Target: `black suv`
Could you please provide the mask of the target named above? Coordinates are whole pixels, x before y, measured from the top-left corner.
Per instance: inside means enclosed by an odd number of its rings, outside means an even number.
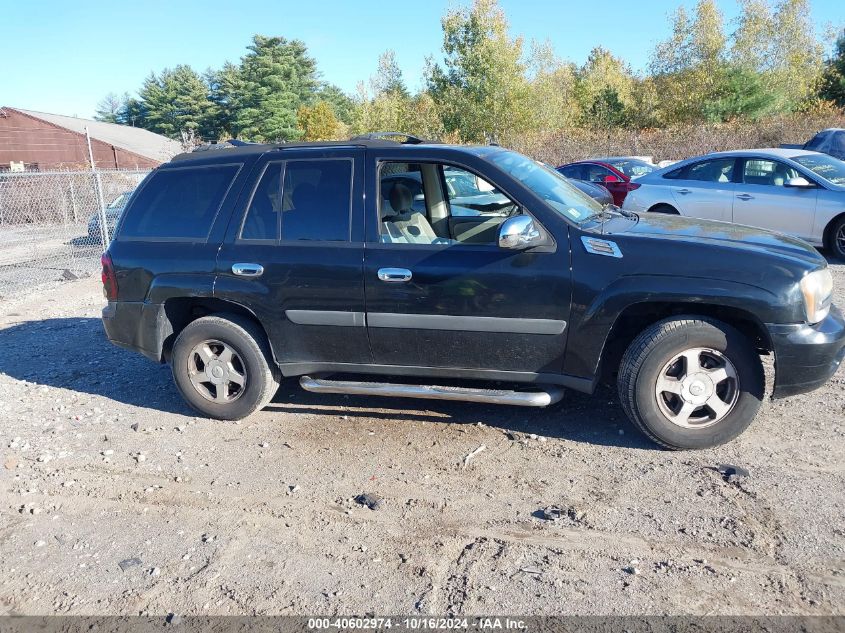
[[[760,354],[775,353],[775,398],[811,391],[830,378],[845,355],[845,321],[832,302],[832,279],[824,259],[803,241],[749,227],[654,214],[643,216],[601,207],[544,164],[497,146],[468,147],[370,137],[346,142],[229,147],[180,155],[155,170],[132,195],[102,265],[107,305],[102,316],[109,339],[159,362],[170,362],[178,390],[194,408],[215,419],[242,419],[271,400],[283,376],[298,376],[309,391],[453,399],[542,407],[558,400],[564,387],[591,393],[601,378],[617,379],[621,402],[632,421],[656,442],[673,449],[710,447],[737,437],[753,420],[765,391]],[[359,375],[383,376],[366,382]]]

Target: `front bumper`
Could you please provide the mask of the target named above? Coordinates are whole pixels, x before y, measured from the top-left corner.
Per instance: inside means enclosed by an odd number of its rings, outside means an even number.
[[[766,324],[774,348],[776,376],[772,398],[781,398],[812,391],[820,387],[834,375],[845,357],[845,319],[837,306],[833,306],[827,318],[815,325],[797,324]]]

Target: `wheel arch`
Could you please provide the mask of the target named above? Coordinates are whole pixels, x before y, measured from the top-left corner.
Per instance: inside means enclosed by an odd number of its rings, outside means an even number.
[[[166,320],[170,327],[163,344],[162,357],[164,361],[169,361],[174,341],[180,332],[190,323],[202,317],[212,315],[225,316],[226,314],[235,315],[248,320],[255,324],[263,334],[267,345],[272,355],[271,362],[278,364],[276,354],[270,338],[266,329],[253,311],[241,304],[231,300],[212,297],[183,297],[169,297],[164,303],[164,311]]]
[[[663,211],[654,211],[661,207],[666,207],[669,209],[671,209],[674,215],[681,215],[679,210],[674,204],[663,202],[659,202],[650,206],[647,210],[647,212],[657,212],[659,213]]]
[[[825,248],[830,248],[830,243],[831,233],[836,223],[845,218],[845,210],[829,220],[823,231],[822,242]]]
[[[764,323],[750,311],[734,306],[715,303],[681,302],[671,301],[642,301],[628,305],[619,313],[611,326],[604,344],[599,361],[598,375],[601,380],[610,380],[617,369],[625,351],[638,334],[651,325],[668,318],[687,316],[692,317],[704,317],[721,321],[735,328],[752,341],[759,353],[766,354],[773,352],[773,344]]]

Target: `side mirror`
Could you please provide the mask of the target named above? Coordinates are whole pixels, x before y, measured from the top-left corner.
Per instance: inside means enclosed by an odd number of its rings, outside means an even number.
[[[802,177],[798,177],[787,179],[784,183],[784,187],[803,188],[811,188],[815,186],[806,179]]]
[[[527,215],[519,215],[507,219],[500,225],[498,237],[498,247],[513,250],[523,250],[540,244],[544,241],[542,235],[535,224],[533,218]]]
[[[603,181],[605,183],[615,183],[620,182],[620,180],[617,176],[610,174],[612,175],[608,175],[604,176]]]

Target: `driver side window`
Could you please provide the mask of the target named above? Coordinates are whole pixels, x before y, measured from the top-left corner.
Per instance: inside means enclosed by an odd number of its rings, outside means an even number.
[[[433,163],[418,163],[385,162],[380,165],[379,222],[380,242],[395,244],[440,244],[449,245],[472,244],[497,244],[499,227],[506,218],[519,212],[518,206],[489,182],[469,171],[449,165]]]

